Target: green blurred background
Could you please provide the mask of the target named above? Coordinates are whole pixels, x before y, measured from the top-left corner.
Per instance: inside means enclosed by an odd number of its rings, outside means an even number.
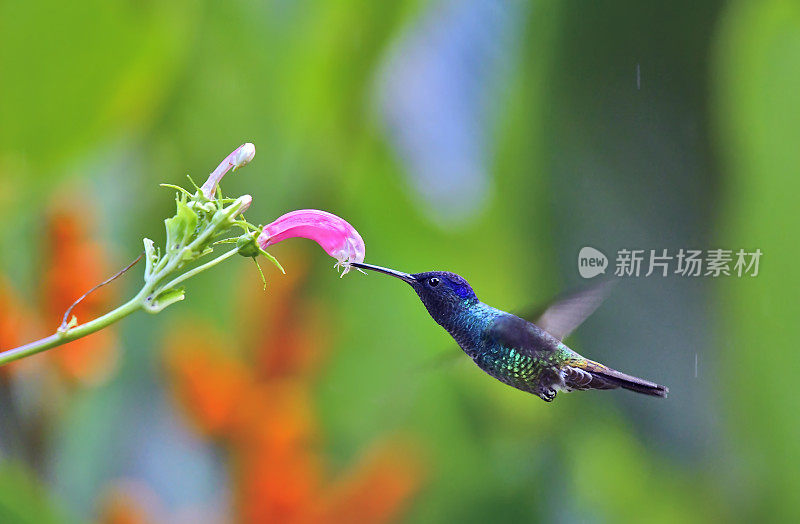
[[[303,307],[321,311],[326,330],[310,337],[328,353],[309,386],[315,452],[326,478],[335,479],[379,440],[403,438],[394,458],[419,463],[397,508],[377,519],[417,522],[590,522],[797,521],[800,515],[800,401],[794,382],[800,367],[796,262],[800,160],[800,5],[795,0],[620,2],[454,0],[434,2],[182,1],[5,1],[0,8],[0,273],[21,305],[47,310],[43,279],[60,261],[47,240],[49,209],[66,201],[92,211],[87,234],[109,257],[105,276],[137,255],[143,235],[163,242],[162,220],[172,212],[172,195],[157,183],[184,184],[187,172],[200,181],[235,147],[249,140],[258,147],[255,161],[223,182],[226,195],[253,194],[249,220],[264,223],[293,208],[320,208],[347,218],[366,240],[367,261],[412,272],[444,268],[465,275],[484,302],[516,312],[581,284],[576,259],[580,247],[591,245],[612,256],[619,249],[762,249],[758,277],[626,278],[569,342],[578,351],[615,368],[669,385],[666,402],[619,391],[562,394],[550,405],[487,377],[461,354],[405,285],[376,275],[337,277],[327,256],[308,240],[285,242],[272,251],[288,269],[304,267]],[[140,313],[116,326],[117,362],[105,378],[88,385],[54,378],[47,367],[4,374],[0,412],[0,522],[110,521],[106,492],[122,478],[146,491],[155,511],[140,521],[213,522],[248,520],[228,438],[197,430],[179,403],[164,354],[177,326],[201,326],[221,337],[215,348],[247,366],[253,326],[276,312],[246,307],[241,288],[261,286],[252,264],[241,258],[191,281],[186,300],[153,317]],[[140,268],[116,284],[116,301],[137,291]],[[57,314],[25,335],[45,336],[58,324]],[[267,266],[270,294],[282,275]],[[299,521],[288,512],[273,521]]]

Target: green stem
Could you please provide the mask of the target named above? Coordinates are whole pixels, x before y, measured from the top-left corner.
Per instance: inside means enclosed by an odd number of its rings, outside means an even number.
[[[54,334],[36,341],[8,350],[0,352],[0,366],[67,343],[100,330],[116,322],[138,310],[144,308],[147,297],[158,294],[152,292],[154,284],[147,284],[135,297],[117,308],[89,322],[67,329],[58,331]],[[164,286],[160,286],[160,292],[173,288],[178,284],[212,267],[229,258],[238,252],[238,248],[226,252],[220,256],[185,273],[174,279]],[[154,280],[159,280],[172,271],[162,271],[161,274],[155,276]]]
[[[215,214],[209,225],[188,245],[171,255],[164,254],[153,267],[149,267],[152,263],[148,257],[148,267],[145,274],[145,285],[135,297],[117,308],[87,323],[71,327],[62,327],[54,334],[22,346],[0,352],[0,366],[43,351],[56,347],[98,331],[141,309],[156,313],[176,300],[162,302],[160,307],[152,305],[160,295],[174,289],[180,283],[214,266],[236,254],[240,249],[235,248],[212,260],[180,275],[164,285],[159,285],[166,277],[183,266],[185,262],[184,254],[188,253],[194,256],[203,249],[214,235],[238,213],[239,206],[229,206],[231,207]]]
[[[69,342],[100,330],[142,308],[144,295],[142,292],[123,305],[87,323],[73,327],[67,330],[59,331],[52,335],[30,343],[0,353],[0,366]]]
[[[210,261],[184,273],[163,286],[161,286],[161,289],[166,290],[176,288],[174,287],[185,280],[210,268],[238,253],[239,248],[237,247]]]

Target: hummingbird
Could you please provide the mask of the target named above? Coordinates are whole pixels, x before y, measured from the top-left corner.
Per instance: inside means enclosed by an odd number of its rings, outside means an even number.
[[[505,384],[537,396],[547,402],[554,401],[558,391],[623,388],[635,392],[658,397],[667,397],[668,387],[625,374],[582,356],[565,345],[562,340],[577,327],[599,306],[608,290],[608,282],[553,302],[534,323],[481,302],[468,282],[462,277],[452,272],[434,271],[411,274],[375,265],[352,262],[352,266],[393,276],[411,285],[432,318],[450,334],[465,353],[485,372]]]

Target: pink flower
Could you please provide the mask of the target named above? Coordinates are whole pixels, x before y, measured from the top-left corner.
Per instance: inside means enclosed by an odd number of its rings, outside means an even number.
[[[345,220],[335,215],[324,211],[307,209],[293,211],[283,215],[270,224],[266,225],[257,240],[262,249],[289,238],[300,237],[307,238],[315,241],[331,256],[337,259],[336,267],[343,267],[342,276],[350,270],[350,262],[363,262],[365,255],[365,245],[359,233]]]
[[[227,172],[232,169],[235,170],[247,164],[254,158],[255,152],[255,146],[251,143],[245,143],[239,147],[226,157],[210,175],[208,179],[201,188],[202,194],[210,200],[214,199],[217,187],[220,181]]]

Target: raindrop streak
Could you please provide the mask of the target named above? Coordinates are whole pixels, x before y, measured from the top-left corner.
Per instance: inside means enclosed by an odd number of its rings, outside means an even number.
[[[636,80],[637,90],[640,90],[641,86],[641,85],[640,64],[638,62],[636,65]]]
[[[698,355],[696,352],[695,357],[695,370],[694,375],[696,379],[698,376]]]

